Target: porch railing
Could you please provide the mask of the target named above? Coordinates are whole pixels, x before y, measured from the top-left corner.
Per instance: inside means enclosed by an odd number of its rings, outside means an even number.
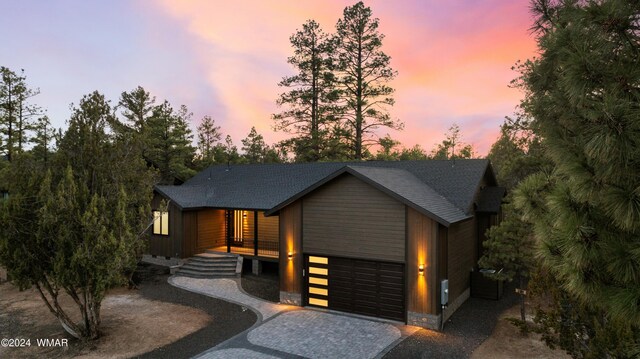
[[[232,253],[244,254],[251,255],[259,256],[278,257],[279,253],[279,241],[272,241],[262,240],[258,239],[256,249],[256,241],[253,239],[242,238],[244,239],[231,238],[229,241],[229,248]]]

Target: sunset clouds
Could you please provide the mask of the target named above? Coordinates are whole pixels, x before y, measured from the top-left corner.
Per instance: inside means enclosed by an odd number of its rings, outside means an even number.
[[[0,30],[7,34],[11,24],[37,21],[46,31],[30,31],[17,33],[15,52],[0,55],[0,64],[14,68],[24,68],[31,82],[43,91],[38,98],[60,124],[68,115],[68,103],[77,102],[81,95],[94,89],[101,90],[115,101],[121,92],[141,84],[160,99],[166,98],[176,106],[183,103],[195,112],[193,128],[203,115],[211,115],[238,144],[254,125],[270,143],[282,139],[284,134],[272,132],[270,115],[278,110],[274,102],[281,91],[276,84],[283,76],[292,75],[293,69],[285,62],[291,51],[288,38],[308,19],[315,19],[330,34],[345,7],[353,3],[345,1],[176,1],[102,2],[61,1],[55,5],[27,1],[4,9],[13,13],[0,12]],[[522,95],[517,90],[508,88],[508,84],[517,74],[510,70],[514,62],[535,56],[535,44],[528,31],[531,24],[527,1],[369,1],[365,3],[380,20],[380,31],[386,35],[382,49],[392,57],[392,65],[400,74],[391,84],[396,90],[396,104],[391,110],[392,116],[405,122],[405,131],[390,133],[409,147],[418,144],[428,149],[441,140],[444,131],[454,122],[460,125],[466,141],[474,144],[481,154],[485,154],[498,133],[498,127],[504,117],[512,113]]]

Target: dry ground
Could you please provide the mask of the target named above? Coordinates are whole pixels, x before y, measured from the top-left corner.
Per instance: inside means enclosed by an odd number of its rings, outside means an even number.
[[[530,333],[526,335],[521,334],[519,329],[509,322],[507,318],[520,318],[520,307],[517,305],[502,313],[490,337],[485,340],[472,354],[471,359],[499,359],[524,358],[567,359],[571,357],[561,350],[553,350],[547,347],[545,343],[540,340],[539,334]]]
[[[11,283],[0,284],[0,338],[20,338],[31,339],[31,347],[21,348],[0,347],[0,358],[15,358],[38,357],[57,358],[61,357],[96,358],[122,358],[135,356],[166,345],[202,328],[210,323],[211,317],[201,310],[181,305],[145,299],[135,290],[119,289],[111,291],[103,301],[101,313],[102,321],[101,327],[102,337],[96,341],[88,344],[74,339],[66,334],[57,320],[47,309],[36,290],[19,291]],[[37,347],[36,338],[62,339],[69,338],[68,348],[56,347]],[[80,315],[77,308],[70,298],[64,298],[62,307],[69,308],[71,313]]]

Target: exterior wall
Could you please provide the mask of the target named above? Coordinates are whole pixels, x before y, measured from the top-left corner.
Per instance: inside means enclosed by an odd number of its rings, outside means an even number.
[[[448,231],[448,268],[449,290],[449,304],[453,303],[460,296],[470,287],[470,272],[476,265],[477,234],[475,218],[452,225]]]
[[[243,219],[242,234],[242,238],[247,239],[255,239],[255,232],[254,234],[255,222],[254,211],[245,211],[243,212],[247,215]]]
[[[279,239],[279,216],[275,216],[265,217],[263,212],[258,212],[258,229],[259,241],[277,242]]]
[[[405,206],[396,200],[351,175],[343,175],[326,184],[304,198],[303,224],[304,252],[330,256],[337,256],[396,262],[405,262]]]
[[[196,250],[201,249],[206,249],[218,246],[226,245],[226,220],[225,211],[223,210],[205,209],[207,210],[201,210],[197,212],[197,225],[198,231],[196,241]]]
[[[149,227],[149,245],[147,251],[148,254],[166,257],[180,257],[181,253],[182,233],[182,211],[175,205],[170,202],[168,207],[169,217],[169,236],[153,234],[153,227]],[[162,203],[163,197],[156,193],[153,198],[151,204],[151,210],[160,210],[162,207]]]
[[[406,271],[407,279],[407,324],[435,329],[439,328],[440,322],[438,296],[438,223],[411,208],[407,207],[407,267]],[[419,272],[419,265],[425,266],[422,276]]]
[[[199,253],[197,250],[197,238],[198,234],[197,217],[197,211],[184,211],[182,215],[183,231],[183,244],[182,257],[187,258]]]
[[[295,305],[302,305],[302,300],[303,282],[302,273],[304,257],[302,251],[302,227],[303,205],[301,199],[282,209],[279,216],[280,236],[279,270],[280,272],[280,302]],[[292,252],[292,259],[288,258],[288,252]]]

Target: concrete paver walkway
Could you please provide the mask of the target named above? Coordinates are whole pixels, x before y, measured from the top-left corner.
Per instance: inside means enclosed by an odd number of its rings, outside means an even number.
[[[304,309],[297,307],[269,302],[246,294],[235,279],[202,279],[182,277],[170,277],[169,283],[180,288],[229,301],[248,307],[258,314],[259,319],[253,327],[238,335],[201,354],[198,358],[345,358],[372,358],[379,357],[402,340],[420,328],[393,323],[323,311]]]

